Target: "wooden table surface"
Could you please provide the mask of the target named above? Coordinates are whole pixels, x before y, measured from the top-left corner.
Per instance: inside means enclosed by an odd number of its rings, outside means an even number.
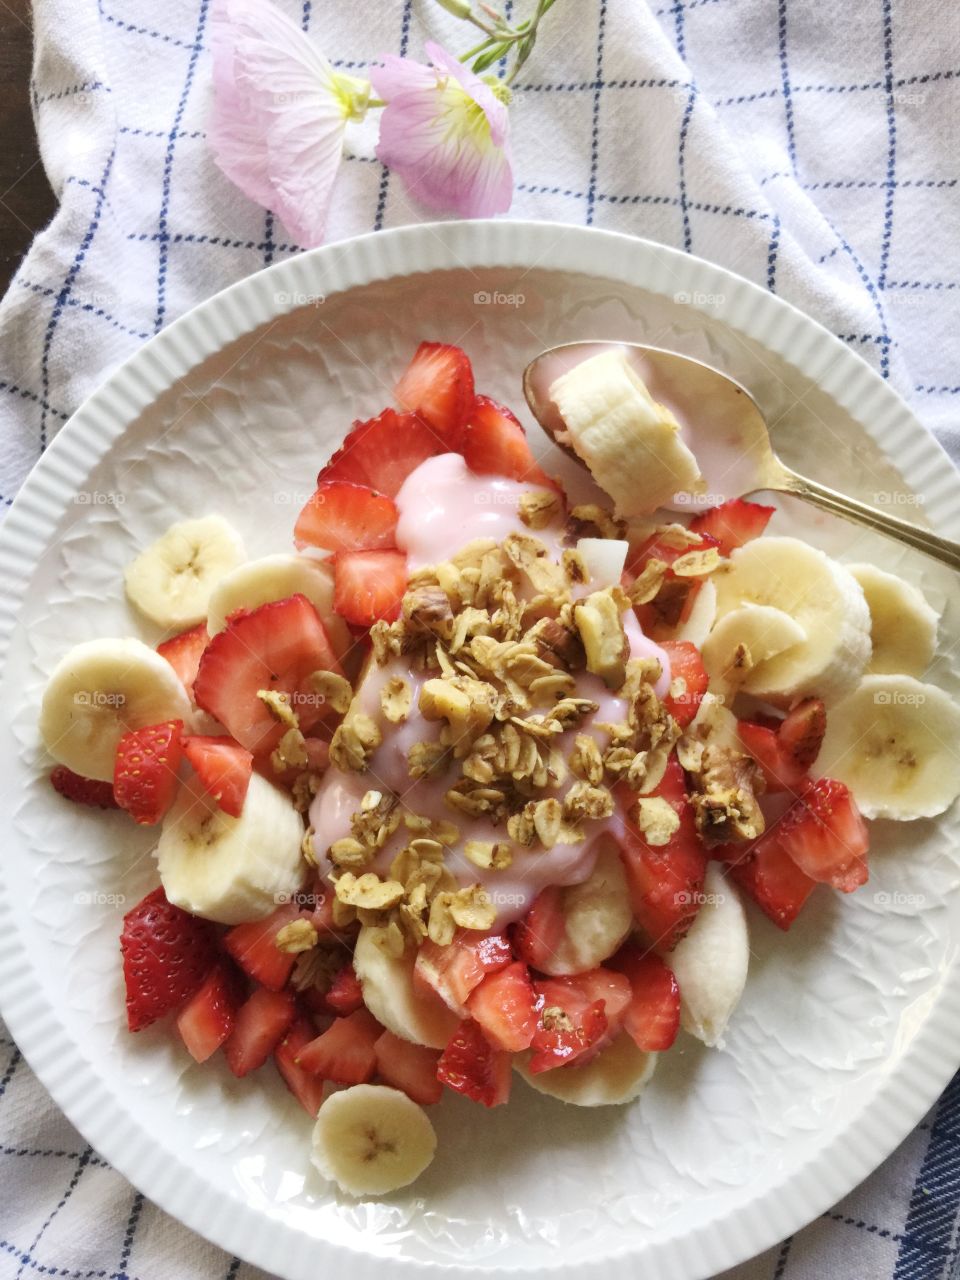
[[[0,0],[0,293],[4,292],[36,232],[45,226],[55,211],[56,203],[40,161],[30,103],[30,84],[32,49],[30,0]]]

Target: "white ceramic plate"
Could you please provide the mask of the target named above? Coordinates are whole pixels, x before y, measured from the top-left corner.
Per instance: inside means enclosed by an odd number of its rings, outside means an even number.
[[[636,1106],[585,1112],[534,1094],[518,1081],[511,1106],[488,1113],[453,1095],[434,1110],[440,1155],[413,1189],[371,1204],[336,1199],[308,1170],[309,1122],[270,1070],[238,1083],[219,1064],[195,1067],[162,1027],[131,1037],[123,1030],[118,935],[122,911],[155,883],[149,836],[119,816],[76,811],[51,796],[34,726],[44,675],[69,644],[91,636],[140,632],[122,597],[121,567],[174,518],[218,509],[242,529],[252,555],[288,548],[292,518],[352,418],[378,412],[415,344],[424,336],[462,343],[473,357],[479,386],[520,409],[519,371],[535,351],[562,340],[609,336],[650,342],[698,355],[729,371],[754,391],[788,460],[863,497],[923,516],[944,533],[960,534],[960,480],[938,448],[890,389],[837,339],[775,297],[720,269],[658,245],[572,226],[482,222],[401,229],[314,251],[246,280],[177,321],[112,376],[61,433],[27,483],[0,532],[0,652],[5,652],[0,743],[0,811],[5,816],[0,882],[0,1006],[30,1064],[83,1135],[151,1199],[212,1240],[288,1280],[349,1273],[356,1280],[447,1267],[447,1273],[573,1270],[582,1278],[638,1275],[684,1280],[710,1275],[771,1245],[835,1202],[887,1155],[931,1105],[959,1062],[957,814],[913,825],[875,824],[871,883],[851,898],[821,892],[788,936],[752,915],[753,973],[722,1053],[683,1037]],[[960,635],[960,607],[952,580],[882,540],[788,506],[775,519],[832,551],[897,566],[945,603],[943,655]],[[956,693],[960,683],[946,655],[935,678]]]

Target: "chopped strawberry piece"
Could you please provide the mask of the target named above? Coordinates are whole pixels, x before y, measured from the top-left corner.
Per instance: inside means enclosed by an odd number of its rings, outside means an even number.
[[[309,546],[336,552],[390,548],[394,547],[398,514],[397,506],[392,499],[365,486],[346,481],[329,481],[321,484],[302,509],[294,528],[294,541],[298,548]]]
[[[310,1073],[297,1064],[297,1058],[302,1049],[315,1038],[315,1029],[308,1018],[298,1017],[289,1028],[274,1050],[274,1060],[281,1075],[291,1092],[314,1119],[323,1101],[324,1085],[323,1078]]]
[[[807,770],[790,759],[783,751],[778,734],[775,730],[751,720],[740,720],[738,724],[738,735],[744,748],[757,763],[764,777],[767,791],[772,793],[785,791],[796,792],[803,786]]]
[[[655,599],[635,607],[635,613],[645,634],[658,639],[668,636],[678,624],[687,620],[702,584],[701,580],[675,576],[670,566],[684,554],[717,546],[716,539],[705,535],[687,546],[676,545],[676,540],[655,533],[639,546],[627,563],[625,577],[628,584],[640,575],[651,560],[657,560],[668,567]]]
[[[483,980],[486,975],[503,969],[513,961],[512,949],[506,937],[501,934],[478,938],[470,931],[460,929],[448,946],[441,947],[428,939],[424,941],[418,951],[414,971],[414,981],[440,996],[449,1007],[457,1012],[462,1012],[470,994]]]
[[[514,962],[501,971],[487,976],[472,993],[467,1002],[468,1013],[479,1023],[487,1037],[495,1047],[511,1052],[518,1052],[529,1047],[537,1027],[536,998],[527,967],[523,962]]]
[[[264,919],[242,923],[231,928],[223,937],[223,946],[247,975],[269,990],[278,991],[287,983],[296,955],[284,953],[276,945],[276,937],[280,930],[300,916],[300,907],[294,901],[283,904]]]
[[[661,646],[669,657],[671,672],[671,689],[676,681],[682,680],[686,688],[680,693],[670,693],[664,701],[665,706],[680,726],[685,727],[695,718],[709,683],[709,678],[703,664],[699,650],[691,642],[663,640]]]
[[[395,498],[407,476],[428,458],[447,452],[448,448],[432,428],[412,414],[400,413],[388,408],[375,418],[364,422],[356,421],[339,449],[318,474],[318,484],[338,480],[366,486],[391,498]]]
[[[204,735],[188,735],[181,738],[183,753],[196,772],[204,789],[217,803],[221,810],[231,816],[240,817],[253,769],[253,755],[230,738]]]
[[[157,645],[157,651],[172,667],[181,680],[188,693],[192,694],[193,686],[202,653],[210,640],[204,622],[196,626],[173,637]]]
[[[612,962],[605,962],[604,966],[579,974],[568,977],[567,981],[579,988],[589,1002],[602,1001],[608,1026],[607,1032],[609,1039],[620,1030],[631,1002],[631,989],[629,979],[621,972],[615,971]]]
[[[216,939],[212,926],[168,902],[163,888],[159,886],[125,915],[120,939],[126,995],[126,1006],[129,1031],[139,1031],[170,1011],[179,1007],[197,990],[217,960]]]
[[[775,508],[736,497],[697,516],[689,523],[691,532],[707,534],[718,540],[721,555],[728,556],[737,548],[761,535],[775,512]]]
[[[85,778],[62,765],[56,765],[50,775],[50,783],[58,793],[75,804],[106,809],[119,807],[114,794],[112,783]]]
[[[485,395],[477,395],[464,436],[463,453],[468,466],[475,473],[485,475],[490,474],[556,489],[557,485],[542,470],[534,457],[521,424],[510,410]]]
[[[346,1017],[336,1018],[331,1026],[302,1049],[295,1060],[304,1070],[338,1083],[357,1084],[368,1082],[373,1076],[377,1067],[375,1046],[384,1029],[366,1008],[361,1008]]]
[[[470,360],[459,347],[443,343],[422,342],[395,389],[395,396],[402,409],[415,414],[435,431],[450,450],[460,450],[464,430],[474,404],[474,380]]]
[[[393,621],[399,616],[401,601],[407,585],[407,557],[398,550],[349,552],[338,554],[335,560],[335,610],[348,622],[363,626],[370,626],[378,620]]]
[[[287,694],[304,733],[308,733],[325,715],[325,706],[310,683],[310,676],[320,669],[339,673],[341,669],[322,622],[313,604],[299,593],[285,599],[264,604],[251,611],[239,611],[231,616],[226,627],[212,638],[201,659],[194,689],[197,704],[220,721],[243,747],[255,753],[273,750],[285,730],[258,694],[263,690]]]
[[[437,1076],[437,1070],[441,1055],[439,1051],[406,1041],[385,1030],[375,1044],[376,1066],[377,1074],[388,1084],[403,1091],[414,1101],[421,1105],[429,1105],[440,1101],[442,1094],[442,1085]]]
[[[512,1070],[510,1054],[494,1047],[487,1038],[478,1023],[470,1018],[459,1024],[441,1055],[437,1068],[437,1079],[452,1089],[488,1107],[504,1104],[509,1100]]]
[[[117,746],[114,770],[113,792],[118,805],[130,814],[138,824],[150,825],[158,823],[172,803],[178,786],[178,770],[182,756],[181,739],[183,724],[181,720],[173,720],[124,733]]]
[[[817,883],[802,871],[780,845],[778,828],[772,828],[746,852],[740,847],[739,857],[732,861],[730,873],[737,883],[777,927],[785,931],[790,928]]]
[[[312,909],[309,919],[320,938],[321,942],[333,940],[339,942],[350,937],[358,931],[359,926],[357,922],[346,926],[336,925],[333,915],[333,907],[335,896],[332,886],[321,878],[315,884],[308,900]]]
[[[607,964],[630,980],[631,997],[623,1018],[623,1027],[642,1051],[653,1052],[668,1049],[674,1042],[680,1026],[680,993],[675,976],[658,955],[651,951],[645,951],[632,943],[626,943]]]
[[[349,1015],[363,1006],[363,992],[352,963],[348,961],[335,975],[325,996],[326,1004],[330,1010],[341,1016]]]
[[[562,889],[555,885],[544,888],[535,898],[526,915],[514,928],[513,943],[518,956],[536,970],[545,970],[555,956],[563,940],[565,932],[565,921],[562,906]]]
[[[780,845],[802,871],[816,881],[829,883],[843,892],[851,892],[868,879],[866,860],[869,843],[867,827],[849,790],[840,781],[824,778],[813,783],[782,818],[777,829]]]
[[[528,1064],[530,1072],[535,1074],[569,1064],[604,1039],[608,1028],[603,999],[592,999],[578,984],[576,978],[553,978],[535,981],[538,1022],[532,1041],[533,1053]]]
[[[792,709],[780,725],[778,737],[783,755],[797,766],[807,770],[813,765],[819,753],[826,730],[826,713],[823,701],[816,698],[807,698]]]
[[[275,992],[258,987],[238,1010],[233,1030],[223,1046],[229,1068],[235,1076],[242,1077],[257,1069],[265,1063],[295,1020],[297,1012],[295,998],[290,991]]]
[[[226,1040],[233,1030],[238,1010],[244,999],[243,984],[235,970],[225,961],[214,966],[200,987],[181,1009],[176,1018],[176,1026],[190,1054],[198,1063],[206,1061]]]
[[[665,798],[678,814],[681,823],[666,845],[650,846],[628,814],[636,798],[633,792],[620,785],[614,791],[625,814],[621,851],[635,918],[651,945],[671,949],[686,932],[697,913],[707,864],[707,855],[697,832],[693,812],[686,795],[686,779],[676,756],[670,758],[663,778],[652,794]]]

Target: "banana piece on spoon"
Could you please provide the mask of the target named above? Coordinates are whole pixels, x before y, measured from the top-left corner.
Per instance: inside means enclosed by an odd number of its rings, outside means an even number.
[[[127,598],[145,616],[166,629],[178,631],[194,626],[205,620],[211,591],[215,584],[244,560],[244,548],[239,535],[226,520],[216,514],[200,518],[184,520],[171,525],[161,537],[148,547],[127,567],[124,577]]]

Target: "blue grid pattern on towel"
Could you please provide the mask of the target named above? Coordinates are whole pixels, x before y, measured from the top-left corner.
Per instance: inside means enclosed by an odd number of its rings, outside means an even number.
[[[960,243],[955,195],[957,150],[928,144],[957,121],[960,35],[956,11],[900,0],[871,0],[850,12],[795,0],[682,0],[652,10],[621,0],[576,0],[575,32],[557,11],[517,91],[517,213],[648,234],[736,269],[812,311],[896,384],[947,444],[959,387],[948,344],[933,339],[957,328]],[[74,0],[85,21],[99,23],[103,58],[77,54],[57,31],[65,0],[37,0],[36,23],[41,40],[61,56],[41,63],[33,98],[40,131],[57,155],[62,214],[45,235],[50,253],[32,252],[0,309],[4,356],[0,357],[0,503],[8,507],[24,474],[100,374],[195,301],[234,279],[298,251],[275,219],[229,193],[205,156],[209,0],[171,0],[159,9],[136,0]],[[250,1279],[259,1273],[180,1229],[118,1177],[51,1106],[11,1040],[0,1040],[0,1278],[40,1275],[138,1280],[196,1276]],[[933,1112],[882,1169],[820,1221],[730,1275],[730,1280],[875,1280],[960,1280],[957,1233],[960,1198],[960,1081],[955,1079]],[[417,54],[424,34],[451,37],[454,27],[420,0],[393,0],[358,18],[329,3],[289,0],[282,6],[323,37],[328,50],[350,52],[338,65],[361,69],[383,50]],[[362,142],[345,164],[330,229],[334,237],[415,221],[418,212]],[[55,138],[67,112],[86,113],[99,145],[70,154]],[[840,114],[847,103],[856,114],[858,138],[846,138]],[[104,288],[116,263],[130,273],[120,287]],[[161,89],[144,95],[141,58]],[[824,137],[832,117],[838,137]]]

